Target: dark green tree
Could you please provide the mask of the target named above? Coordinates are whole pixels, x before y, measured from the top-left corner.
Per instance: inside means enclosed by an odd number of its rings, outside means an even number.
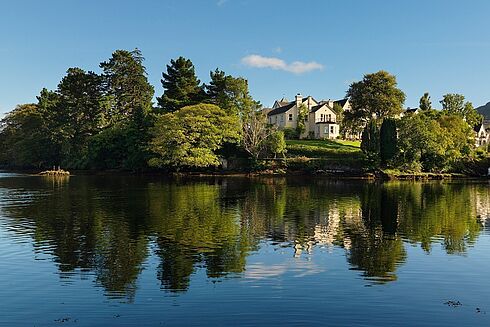
[[[121,160],[117,163],[113,162],[117,167],[138,170],[147,167],[148,154],[147,145],[150,138],[149,128],[152,124],[150,113],[152,106],[152,98],[154,94],[154,88],[148,83],[146,70],[143,64],[144,59],[139,49],[131,51],[121,50],[115,51],[109,60],[100,64],[103,70],[107,92],[110,97],[108,115],[108,127],[114,131],[106,131],[93,142],[92,150],[97,152],[91,153],[92,158],[107,158],[106,153],[117,153]],[[110,141],[114,135],[124,136],[124,140],[118,140],[115,144],[116,148],[112,149],[112,145]],[[98,165],[98,163],[92,161],[92,165]],[[122,151],[124,155],[120,157]]]
[[[432,110],[432,104],[430,98],[430,96],[428,92],[426,92],[420,99],[419,104],[419,108],[423,111],[428,111]]]
[[[57,104],[51,108],[55,116],[53,118],[56,126],[54,130],[62,143],[63,166],[79,168],[85,168],[87,156],[89,138],[97,134],[103,125],[105,95],[103,90],[102,77],[92,72],[86,72],[79,68],[69,68],[67,73],[58,86],[57,92],[59,95],[59,100]]]
[[[365,123],[374,118],[381,119],[395,117],[402,112],[402,107],[405,101],[405,94],[398,88],[397,84],[396,77],[385,71],[378,72],[364,75],[363,80],[351,84],[347,94],[350,100],[352,109],[350,113],[346,117],[361,124]]]
[[[380,135],[379,128],[375,120],[371,120],[367,125],[364,130],[362,134],[361,143],[361,149],[366,155],[368,159],[375,165],[379,162],[380,150],[380,141],[379,139]]]
[[[167,67],[167,72],[162,73],[163,78],[161,81],[164,91],[162,96],[157,98],[159,108],[164,112],[173,112],[183,107],[196,104],[204,100],[204,92],[203,88],[200,84],[200,80],[196,76],[194,66],[191,60],[179,56],[176,60],[172,59]]]
[[[397,133],[396,120],[390,118],[386,118],[388,119],[384,119],[380,129],[380,155],[381,163],[384,165],[388,164],[395,156],[397,152]]]
[[[147,76],[146,69],[143,65],[144,58],[140,50],[136,49],[132,51],[122,50],[116,50],[108,61],[103,62],[99,65],[103,70],[103,76],[105,80],[106,91],[111,98],[109,109],[107,115],[107,120],[110,125],[121,122],[125,123],[129,123],[135,115],[142,116],[149,112],[151,109],[154,90],[147,80]]]

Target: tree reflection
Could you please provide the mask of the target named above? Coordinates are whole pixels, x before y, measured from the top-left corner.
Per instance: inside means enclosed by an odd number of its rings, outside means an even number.
[[[71,276],[66,272],[89,271],[95,275],[94,281],[106,290],[107,295],[132,300],[137,290],[137,280],[149,255],[159,259],[156,276],[165,292],[184,292],[190,287],[194,272],[205,268],[207,278],[222,278],[229,275],[240,276],[246,268],[248,255],[266,241],[294,248],[296,257],[308,252],[312,256],[323,255],[315,250],[320,247],[343,248],[351,268],[362,272],[363,277],[378,283],[397,280],[397,268],[405,262],[407,255],[404,242],[418,244],[429,253],[435,243],[440,243],[448,254],[464,254],[475,241],[488,217],[490,198],[488,188],[458,183],[369,183],[365,182],[275,178],[182,179],[166,180],[138,177],[92,177],[75,177],[64,180],[53,180],[37,178],[0,179],[0,189],[7,190],[6,197],[12,202],[0,202],[0,211],[16,232],[32,235],[35,251],[52,254],[62,277]]]

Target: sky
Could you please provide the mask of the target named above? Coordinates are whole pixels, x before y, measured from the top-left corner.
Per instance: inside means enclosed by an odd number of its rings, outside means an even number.
[[[298,92],[319,99],[341,99],[351,83],[360,80],[364,74],[384,70],[396,75],[399,86],[407,95],[406,107],[416,107],[423,92],[429,92],[435,107],[445,93],[461,93],[477,107],[490,101],[490,0],[416,0],[404,1],[382,0],[305,0],[301,1],[277,0],[141,0],[135,1],[113,0],[6,0],[0,2],[0,114],[12,110],[17,104],[35,102],[41,88],[55,89],[68,68],[75,67],[100,72],[99,63],[108,59],[114,50],[139,48],[143,53],[150,83],[155,86],[156,96],[162,95],[161,74],[171,59],[181,56],[191,59],[202,82],[209,82],[209,71],[218,68],[233,76],[247,78],[252,96],[268,108],[275,100],[285,96],[291,101]]]

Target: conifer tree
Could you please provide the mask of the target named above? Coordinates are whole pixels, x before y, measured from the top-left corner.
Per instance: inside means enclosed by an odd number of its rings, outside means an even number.
[[[193,63],[190,60],[183,57],[180,57],[175,60],[173,58],[167,66],[167,73],[163,72],[161,82],[164,89],[163,95],[157,98],[159,108],[164,112],[173,112],[183,107],[196,104],[204,100],[204,91],[202,86],[200,86],[200,80],[196,77]]]

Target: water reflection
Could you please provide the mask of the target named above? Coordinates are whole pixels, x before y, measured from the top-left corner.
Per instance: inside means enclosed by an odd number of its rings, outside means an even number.
[[[434,244],[441,244],[448,254],[464,254],[476,240],[483,227],[488,225],[490,202],[489,185],[453,183],[374,183],[300,179],[191,179],[167,180],[156,178],[126,177],[85,177],[81,176],[57,181],[35,177],[0,177],[0,224],[19,237],[27,235],[31,238],[35,252],[52,255],[61,276],[69,278],[74,272],[94,274],[94,282],[103,287],[109,297],[124,297],[131,301],[137,290],[137,280],[149,257],[156,257],[159,263],[155,273],[162,289],[169,292],[185,292],[190,286],[193,273],[198,269],[205,269],[207,276],[212,279],[234,276],[255,278],[284,272],[288,267],[264,264],[247,266],[247,257],[266,243],[278,248],[291,249],[296,257],[322,255],[321,248],[344,249],[346,259],[352,269],[360,271],[368,283],[382,283],[397,280],[396,270],[407,260],[406,242],[419,246],[429,253]],[[313,271],[323,271],[313,265]]]

